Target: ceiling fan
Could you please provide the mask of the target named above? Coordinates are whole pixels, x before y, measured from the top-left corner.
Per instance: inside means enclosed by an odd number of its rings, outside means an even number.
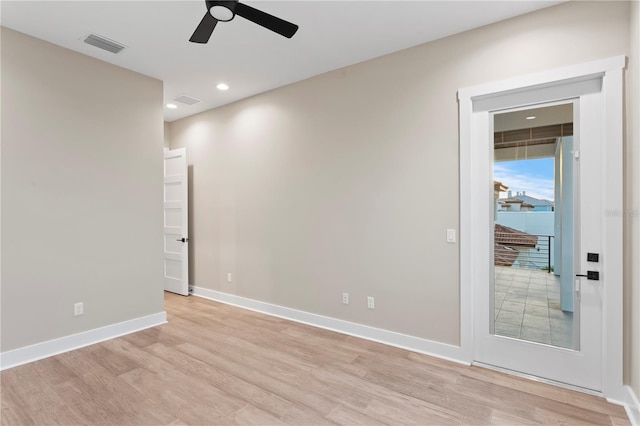
[[[189,41],[196,43],[207,43],[218,21],[226,22],[230,21],[237,15],[242,17],[290,39],[296,32],[299,26],[242,3],[237,0],[224,0],[220,1],[212,0],[206,0],[207,13],[204,16]]]

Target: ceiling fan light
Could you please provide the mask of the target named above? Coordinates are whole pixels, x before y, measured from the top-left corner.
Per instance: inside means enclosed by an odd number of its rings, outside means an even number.
[[[226,22],[232,20],[235,16],[233,11],[227,7],[222,5],[214,5],[209,9],[209,13],[216,19],[219,21]]]

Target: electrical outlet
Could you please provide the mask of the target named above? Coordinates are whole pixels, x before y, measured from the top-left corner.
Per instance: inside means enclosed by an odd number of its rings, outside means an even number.
[[[233,274],[229,273],[227,275],[227,280],[230,284],[232,281],[232,275]]]
[[[346,292],[342,294],[342,303],[346,305],[350,304],[349,303],[349,293],[346,293]]]
[[[83,314],[83,302],[79,302],[81,303],[75,303],[74,306],[74,316],[84,315]]]
[[[367,305],[369,309],[375,309],[375,304],[374,297],[369,296],[368,298],[367,296]]]

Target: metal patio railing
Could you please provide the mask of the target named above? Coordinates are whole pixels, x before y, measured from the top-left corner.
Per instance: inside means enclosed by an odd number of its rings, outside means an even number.
[[[528,234],[538,239],[533,248],[530,244],[519,244],[519,240],[511,243],[504,243],[500,246],[496,245],[495,254],[495,265],[510,266],[516,268],[538,270],[553,271],[551,246],[554,236],[548,235],[540,235]],[[503,236],[496,232],[495,240],[509,239],[509,236]]]

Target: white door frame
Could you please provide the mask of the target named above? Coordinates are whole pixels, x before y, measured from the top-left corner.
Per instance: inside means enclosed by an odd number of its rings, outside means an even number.
[[[474,354],[473,295],[479,278],[477,272],[486,267],[475,253],[480,253],[487,248],[477,246],[480,236],[487,231],[488,215],[478,211],[478,207],[485,204],[484,200],[493,195],[489,186],[477,181],[478,170],[488,166],[479,162],[486,162],[488,157],[485,152],[487,143],[481,141],[482,124],[473,110],[475,102],[491,102],[491,98],[513,94],[521,95],[523,91],[560,85],[579,84],[595,75],[602,75],[603,117],[604,127],[603,138],[607,143],[603,160],[607,173],[602,175],[603,183],[603,205],[607,207],[603,213],[603,250],[602,275],[606,274],[608,284],[603,290],[603,380],[602,395],[608,398],[621,401],[626,399],[623,383],[623,223],[623,176],[622,172],[623,112],[623,70],[627,61],[624,55],[601,60],[462,89],[458,93],[459,106],[460,158],[460,271],[461,350],[466,360],[473,363]],[[530,103],[552,99],[530,99]]]

